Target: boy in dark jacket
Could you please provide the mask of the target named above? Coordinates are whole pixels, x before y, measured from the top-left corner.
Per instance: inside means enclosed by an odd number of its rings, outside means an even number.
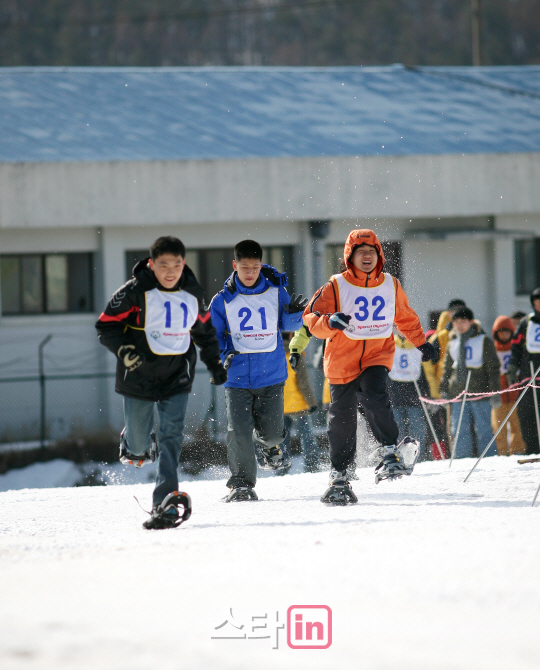
[[[280,330],[295,331],[302,325],[302,312],[307,301],[300,296],[289,296],[286,290],[287,276],[262,263],[263,248],[254,240],[244,240],[236,245],[234,252],[233,269],[222,290],[211,300],[210,311],[220,345],[222,360],[227,368],[230,364],[228,381],[224,384],[228,424],[227,448],[231,476],[226,484],[231,490],[225,501],[255,500],[256,466],[254,439],[269,469],[281,469],[288,466],[279,447],[284,439],[284,383],[287,378],[287,364]]]
[[[454,333],[450,337],[444,360],[444,371],[440,386],[440,398],[454,398],[464,391],[469,371],[471,372],[468,393],[486,393],[500,390],[499,368],[500,364],[493,341],[485,333],[474,317],[472,310],[467,307],[462,307],[455,312],[452,320]],[[493,436],[491,425],[491,408],[498,409],[501,405],[500,395],[493,395],[490,399],[467,400],[464,409],[458,444],[454,444],[454,458],[474,457],[472,437],[473,421],[479,449],[483,451]],[[452,433],[455,440],[461,407],[461,402],[452,403]],[[494,442],[485,456],[497,455]]]
[[[189,495],[178,492],[178,478],[177,469],[182,446],[184,421],[188,397],[194,378],[196,359],[195,342],[201,351],[201,358],[211,373],[211,383],[221,385],[227,380],[227,374],[219,358],[219,346],[209,312],[204,308],[203,292],[192,271],[185,264],[185,246],[175,237],[159,237],[150,248],[151,257],[138,263],[133,270],[133,278],[115,292],[96,324],[99,340],[118,358],[115,391],[124,396],[125,427],[121,434],[120,461],[140,466],[158,459],[152,516],[142,525],[148,529],[175,527],[188,518],[191,509]],[[157,442],[154,433],[154,407],[156,403],[160,420]],[[179,503],[185,508],[181,518],[178,509]]]
[[[531,369],[535,372],[540,364],[540,287],[532,291],[530,298],[533,311],[522,319],[511,341],[511,356],[507,372],[507,378],[510,385],[519,380],[524,380],[531,377]],[[522,434],[526,444],[528,454],[539,453],[540,449],[534,397],[534,389],[529,388],[517,408]],[[537,402],[540,403],[540,391],[536,390]]]

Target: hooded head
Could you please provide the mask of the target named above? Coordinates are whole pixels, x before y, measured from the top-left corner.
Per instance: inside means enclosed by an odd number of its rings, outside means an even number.
[[[502,316],[497,317],[493,325],[492,332],[492,337],[495,343],[495,347],[499,350],[509,350],[511,347],[511,335],[507,342],[503,342],[501,338],[499,340],[498,331],[505,330],[509,331],[512,335],[514,331],[514,325],[511,319],[504,315],[500,315]]]
[[[377,252],[377,263],[371,274],[375,279],[382,271],[385,260],[381,244],[375,233],[368,229],[352,230],[348,236],[344,248],[344,254],[343,258],[348,270],[350,270],[357,277],[362,277],[365,273],[357,269],[352,264],[351,259],[356,248],[364,244],[373,247]]]

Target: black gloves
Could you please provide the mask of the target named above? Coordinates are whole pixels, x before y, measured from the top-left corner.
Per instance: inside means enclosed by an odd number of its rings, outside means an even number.
[[[134,371],[136,369],[146,360],[142,353],[136,351],[135,345],[129,344],[120,346],[117,352],[118,358],[122,361],[128,372]]]
[[[223,384],[227,381],[228,375],[227,371],[223,365],[219,362],[213,367],[209,369],[210,375],[210,383],[218,386]]]
[[[431,343],[427,341],[422,345],[418,346],[417,348],[422,354],[422,362],[430,361],[435,357],[436,353],[435,347]]]
[[[301,354],[297,353],[291,353],[289,357],[289,362],[292,369],[292,370],[296,372],[298,363],[299,359],[300,361]]]
[[[229,370],[230,367],[232,363],[233,358],[241,352],[234,350],[229,350],[224,353],[224,362],[223,366],[225,371]]]
[[[309,301],[308,297],[304,299],[302,294],[297,295],[293,293],[289,304],[284,305],[284,311],[290,314],[301,312],[303,312]]]
[[[329,318],[329,327],[333,329],[337,329],[343,331],[348,327],[351,316],[340,312],[332,314]]]

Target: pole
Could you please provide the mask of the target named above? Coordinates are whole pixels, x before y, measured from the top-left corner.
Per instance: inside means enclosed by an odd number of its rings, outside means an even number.
[[[539,446],[540,448],[540,418],[538,400],[537,394],[537,390],[535,386],[533,386],[533,393],[536,421]],[[530,361],[530,366],[531,376],[532,378],[534,370],[532,361]]]
[[[429,425],[436,443],[441,459],[444,460],[444,455],[440,443],[433,425],[428,411],[423,400],[421,398],[420,390],[417,381],[413,379],[414,384],[419,398],[427,420],[428,424]]]
[[[40,381],[40,445],[42,450],[45,446],[46,419],[45,396],[45,381],[43,357],[43,351],[44,347],[52,338],[52,334],[50,334],[43,340],[42,340],[38,347],[39,383]]]
[[[481,0],[471,0],[472,28],[472,62],[473,66],[481,66],[482,62],[481,35]]]
[[[451,455],[449,466],[451,468],[456,449],[460,431],[464,409],[468,391],[470,380],[472,370],[469,370],[467,377],[465,391],[461,407],[459,419],[456,434],[455,440],[453,440]]]
[[[528,388],[533,384],[535,379],[540,372],[540,365],[527,384],[518,398],[495,434],[482,453],[477,460],[477,461],[465,479],[464,483],[466,482],[479,463],[487,452],[492,443],[493,443],[521,401],[525,394]]]

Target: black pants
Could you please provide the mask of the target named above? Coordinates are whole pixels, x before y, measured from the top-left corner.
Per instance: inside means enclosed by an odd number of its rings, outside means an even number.
[[[328,435],[330,446],[330,457],[333,467],[338,470],[343,470],[352,464],[356,453],[357,407],[358,402],[363,406],[366,418],[375,438],[383,445],[392,445],[397,443],[399,432],[392,410],[387,390],[388,370],[383,366],[374,366],[367,369],[357,378],[346,384],[330,384],[331,401],[328,418]]]
[[[537,427],[533,393],[533,389],[528,389],[526,393],[517,408],[517,412],[519,419],[522,435],[527,448],[527,454],[531,454],[540,453]],[[540,390],[537,389],[537,396],[540,405]]]

